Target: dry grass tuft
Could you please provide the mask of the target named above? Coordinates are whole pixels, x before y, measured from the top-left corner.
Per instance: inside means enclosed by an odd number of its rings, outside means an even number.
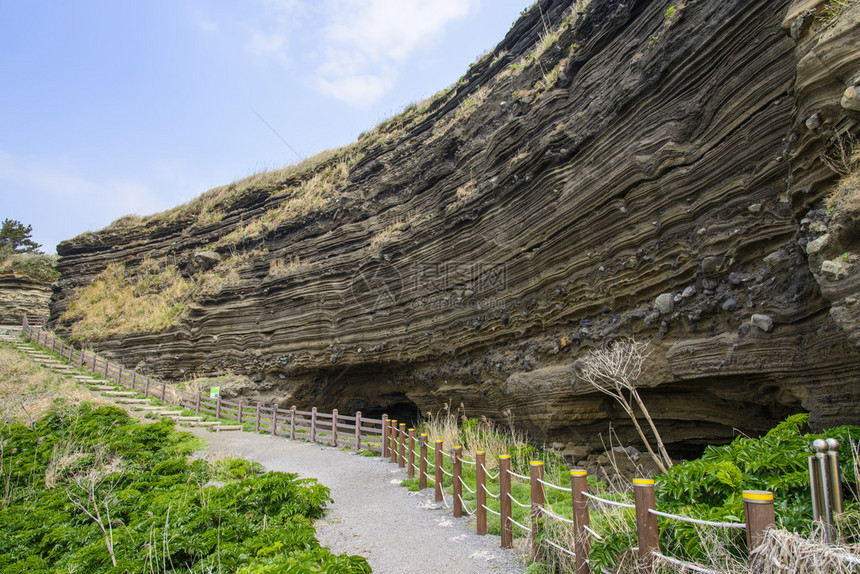
[[[88,391],[70,379],[65,378],[35,364],[20,353],[6,346],[0,345],[0,420],[6,423],[15,422],[26,424],[31,424],[53,409],[56,401],[63,401],[74,404],[79,404],[86,401],[96,404],[110,404]]]
[[[837,210],[843,210],[850,214],[860,213],[860,143],[855,136],[848,132],[835,135],[834,144],[830,153],[822,157],[823,161],[836,173],[842,176],[834,190],[826,200],[827,207]]]

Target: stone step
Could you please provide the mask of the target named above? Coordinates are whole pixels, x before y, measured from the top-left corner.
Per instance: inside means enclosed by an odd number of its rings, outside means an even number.
[[[137,392],[127,391],[104,390],[101,394],[114,397],[137,397]]]
[[[219,426],[214,426],[210,428],[210,432],[233,431],[243,431],[243,425],[217,425]]]
[[[151,399],[137,398],[121,398],[116,401],[121,404],[128,404],[133,405],[148,404]]]
[[[202,417],[196,416],[174,416],[173,419],[179,422],[185,422],[202,421]]]
[[[159,411],[163,409],[163,407],[159,406],[135,406],[136,410],[148,411],[149,412]]]
[[[181,411],[160,410],[162,411],[158,411],[158,414],[162,416],[169,417],[176,416],[180,416],[182,415],[182,411]]]
[[[188,421],[181,423],[185,426],[198,427],[210,427],[220,425],[220,422],[214,421]]]
[[[116,391],[116,386],[112,385],[94,384],[90,385],[88,385],[89,388],[93,390],[106,391]]]

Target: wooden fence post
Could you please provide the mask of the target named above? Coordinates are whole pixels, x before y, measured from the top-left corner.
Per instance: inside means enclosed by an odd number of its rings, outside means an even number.
[[[512,512],[512,504],[510,499],[511,489],[511,476],[509,473],[511,466],[510,455],[499,455],[500,504],[501,534],[501,548],[505,549],[509,549],[513,547],[513,526],[511,522]]]
[[[238,400],[237,415],[237,420],[238,424],[242,424],[243,422],[243,402],[241,398]]]
[[[290,411],[290,439],[295,441],[296,429],[296,406],[292,404]]]
[[[106,379],[110,380],[109,373],[110,364],[109,360],[105,359],[104,373],[103,374]]]
[[[381,457],[384,458],[388,457],[389,453],[389,443],[390,427],[388,419],[386,414],[382,414],[382,434]]]
[[[542,561],[542,553],[540,543],[542,529],[543,531],[542,518],[542,508],[544,504],[544,497],[543,486],[540,482],[543,478],[544,472],[543,461],[530,461],[531,513],[531,542],[532,560],[537,561]]]
[[[574,538],[575,570],[576,574],[592,574],[588,559],[590,552],[590,536],[586,529],[590,524],[588,501],[583,492],[587,492],[587,470],[575,469],[570,471],[574,528]]]
[[[406,443],[406,423],[399,423],[399,427],[398,436],[399,440],[398,451],[398,465],[401,469],[405,467],[406,459],[405,453]]]
[[[435,440],[435,472],[434,476],[435,502],[443,502],[443,482],[444,478],[443,469],[443,440]]]
[[[202,392],[198,387],[198,390],[195,401],[195,415],[199,416],[201,403],[202,396]]]
[[[317,408],[312,406],[311,415],[311,419],[310,438],[312,443],[316,443],[316,420]]]
[[[427,489],[427,449],[428,433],[421,433],[419,438],[420,442],[419,480],[419,490]]]
[[[486,451],[476,451],[475,456],[476,480],[476,522],[476,531],[478,535],[487,535],[487,530],[486,493],[484,489],[486,481],[486,474],[485,469],[486,455]]]
[[[462,446],[456,446],[452,449],[453,475],[453,515],[456,519],[462,517],[462,464],[461,460]]]
[[[653,553],[659,551],[659,533],[657,516],[649,511],[656,510],[656,500],[654,480],[634,478],[633,482],[639,553],[638,568],[639,573],[651,573],[654,558]]]
[[[136,370],[132,370],[131,388],[132,390],[135,389],[136,377]]]
[[[397,437],[398,433],[398,425],[396,419],[393,419],[389,422],[391,423],[390,444],[390,462],[397,463],[397,457],[398,447],[397,449],[398,439]]]
[[[331,425],[332,427],[330,444],[334,447],[338,447],[337,438],[338,411],[337,409],[333,409],[332,414]]]
[[[117,379],[118,384],[123,385],[122,380],[123,370],[124,370],[122,365],[121,364],[118,368]]]
[[[361,419],[362,415],[361,411],[356,411],[355,416],[355,426],[354,447],[354,451],[358,452],[361,448],[361,429],[362,423]]]
[[[221,403],[222,399],[219,391],[219,395],[216,399],[216,412],[215,416],[220,419],[221,417]]]
[[[255,432],[260,433],[261,411],[261,402],[256,400],[255,426]]]
[[[408,466],[408,477],[413,480],[415,476],[415,429],[411,427],[408,431],[408,458],[407,462]]]
[[[165,399],[166,391],[166,382],[162,381],[161,384],[161,399],[162,403]]]
[[[754,551],[762,542],[766,530],[775,526],[775,517],[773,496],[772,492],[748,490],[742,493],[743,498],[748,548],[749,554],[749,563],[753,572],[761,569],[756,566],[760,559],[759,553]]]
[[[150,379],[147,375],[145,378],[145,387],[144,394],[145,396],[149,396],[150,383]]]
[[[94,351],[93,353],[92,370],[93,373],[96,373],[97,363],[97,355]]]
[[[276,436],[277,430],[277,412],[278,408],[277,403],[273,403],[272,408],[272,422],[271,435]]]

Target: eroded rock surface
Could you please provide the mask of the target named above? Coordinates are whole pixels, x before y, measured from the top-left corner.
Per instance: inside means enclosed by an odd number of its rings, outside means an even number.
[[[24,275],[13,273],[0,274],[0,324],[11,325],[20,325],[25,314],[31,322],[41,322],[48,318],[52,290],[50,285],[42,281],[36,280]]]
[[[732,438],[736,432],[761,433],[788,414],[808,410],[816,427],[860,421],[860,305],[855,296],[859,274],[830,278],[805,248],[828,229],[810,235],[807,213],[820,209],[837,176],[824,161],[838,131],[856,132],[859,114],[839,103],[860,72],[856,9],[828,28],[815,19],[822,2],[729,0],[680,4],[652,1],[594,0],[579,12],[569,1],[542,1],[522,18],[493,52],[473,66],[457,87],[379,141],[360,140],[361,156],[334,200],[274,226],[264,225],[227,245],[222,240],[279,205],[271,186],[249,191],[224,206],[222,219],[157,218],[76,238],[59,245],[61,280],[51,311],[57,321],[73,297],[112,261],[134,267],[147,257],[170,259],[189,277],[238,252],[248,252],[235,282],[195,301],[179,325],[162,332],[111,337],[96,344],[112,358],[169,378],[230,370],[254,376],[256,387],[242,395],[279,403],[408,416],[462,403],[468,415],[513,420],[538,440],[598,446],[611,421],[622,442],[635,436],[618,405],[577,381],[575,359],[617,337],[632,336],[654,344],[643,396],[674,452]],[[855,245],[854,221],[830,232],[834,243],[819,250],[828,261]],[[534,57],[545,29],[540,13],[555,25],[567,20],[556,42]],[[771,318],[770,330],[752,326],[754,313]]]

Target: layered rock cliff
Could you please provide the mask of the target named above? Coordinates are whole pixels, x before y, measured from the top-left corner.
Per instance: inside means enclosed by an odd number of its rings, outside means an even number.
[[[860,117],[850,91],[860,80],[858,9],[855,4],[825,23],[825,2],[776,0],[673,3],[653,0],[541,1],[523,16],[494,50],[471,67],[456,86],[392,119],[350,146],[305,165],[220,188],[173,212],[124,221],[59,245],[61,279],[52,304],[52,318],[62,330],[85,321],[85,309],[65,314],[93,281],[105,281],[105,270],[137,280],[175,269],[185,282],[172,326],[141,332],[107,331],[93,344],[113,358],[171,379],[227,371],[251,375],[255,382],[235,392],[281,403],[407,416],[462,403],[468,415],[513,420],[538,440],[598,444],[610,421],[623,442],[634,437],[628,421],[612,400],[579,382],[575,359],[621,336],[652,342],[647,381],[641,392],[671,449],[677,452],[734,436],[735,432],[760,433],[791,412],[808,411],[815,426],[860,422],[860,337],[853,252],[858,252],[857,214],[846,202],[827,208],[841,166],[850,169],[850,150]]]
[[[12,272],[0,273],[0,324],[7,325],[20,325],[25,314],[30,322],[41,322],[47,320],[49,311],[49,305],[52,291],[49,283],[26,275]]]

